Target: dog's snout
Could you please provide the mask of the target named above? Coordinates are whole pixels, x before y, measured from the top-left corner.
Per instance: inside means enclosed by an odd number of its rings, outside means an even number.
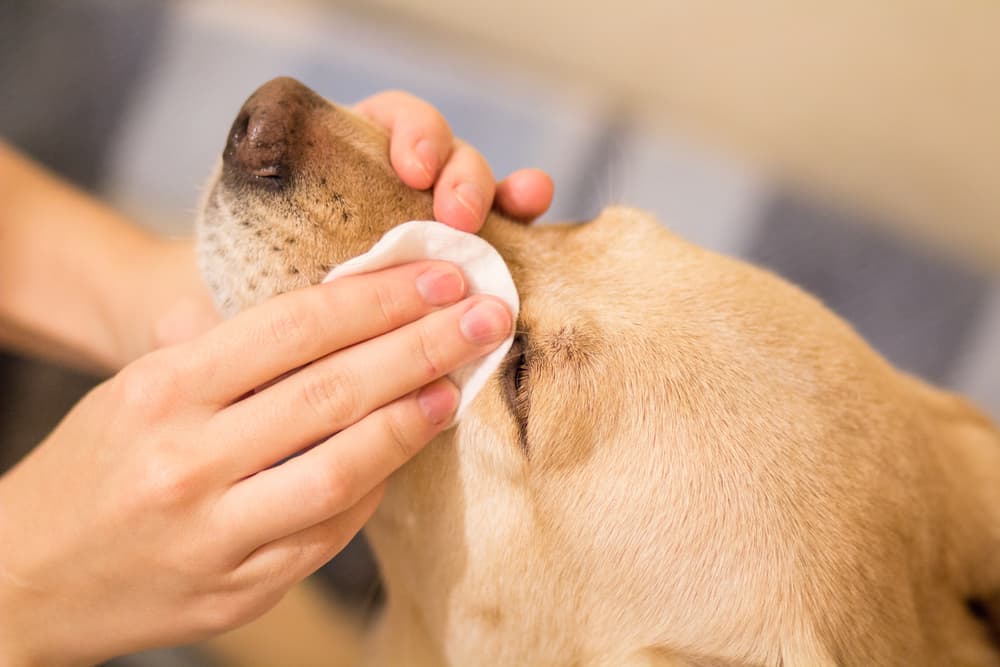
[[[272,183],[278,182],[290,176],[290,169],[309,111],[322,101],[315,93],[294,79],[283,77],[268,82],[251,95],[240,111],[230,130],[223,158],[226,169],[241,175]]]
[[[263,178],[278,178],[287,152],[287,122],[280,112],[275,114],[275,109],[266,107],[257,107],[250,109],[244,108],[235,121],[230,132],[224,157],[228,167],[237,169],[247,175]]]

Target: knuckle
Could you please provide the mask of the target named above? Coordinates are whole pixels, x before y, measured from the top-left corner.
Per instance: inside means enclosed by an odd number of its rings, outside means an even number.
[[[388,409],[384,411],[383,426],[386,437],[400,457],[400,461],[407,461],[415,455],[418,449],[418,443],[415,435],[422,431],[419,427],[410,423],[405,419],[403,410],[396,410]]]
[[[476,164],[476,166],[483,165],[488,165],[485,159],[477,149],[463,140],[456,140],[456,144],[455,153],[457,158],[466,163]]]
[[[310,309],[303,308],[286,302],[269,318],[265,335],[268,337],[267,344],[285,346],[296,344],[303,341],[308,329]]]
[[[402,89],[396,88],[390,88],[375,96],[380,102],[393,106],[406,103],[410,103],[416,98],[410,93]]]
[[[199,480],[195,469],[184,457],[162,452],[148,455],[139,483],[143,495],[153,507],[175,507],[185,504],[197,495]]]
[[[160,417],[169,412],[182,384],[182,371],[178,365],[167,361],[163,355],[155,353],[137,361],[123,369],[115,376],[114,384],[119,405],[129,414],[150,418]]]
[[[450,125],[442,113],[432,106],[425,102],[421,101],[426,109],[428,116],[429,125],[434,128],[445,138],[451,138],[453,135]]]
[[[393,89],[388,92],[391,102],[400,105],[404,105],[411,111],[419,111],[423,112],[432,111],[436,113],[438,112],[431,104],[420,97],[406,90],[400,89]]]
[[[372,301],[376,304],[379,323],[383,330],[389,330],[398,325],[407,309],[405,301],[399,291],[391,284],[380,281],[373,286],[374,293]]]
[[[324,515],[331,516],[339,513],[349,508],[355,495],[356,481],[350,471],[342,465],[333,465],[317,470],[312,481],[307,483],[305,487],[310,488],[310,495],[319,512]]]
[[[475,170],[480,170],[484,173],[492,174],[488,161],[485,158],[478,150],[469,144],[461,140],[456,140],[456,146],[453,153],[456,165],[466,169]]]
[[[356,105],[355,109],[364,116],[383,126],[392,129],[394,119],[406,115],[405,111],[410,109],[412,95],[399,89],[388,89],[367,97]]]
[[[429,132],[432,138],[441,141],[449,139],[452,135],[451,127],[442,113],[435,107],[425,100],[408,92],[400,90],[390,91],[388,101],[406,111],[399,115],[399,119],[408,124],[413,130]]]
[[[361,385],[357,378],[345,370],[328,370],[324,372],[312,372],[303,387],[303,401],[314,413],[321,423],[327,426],[331,432],[338,430],[354,422],[362,413],[361,396]]]
[[[423,322],[417,327],[417,333],[412,354],[419,364],[424,384],[443,375],[446,371],[447,361],[444,349],[441,343],[442,337],[440,333],[435,331],[427,324]]]

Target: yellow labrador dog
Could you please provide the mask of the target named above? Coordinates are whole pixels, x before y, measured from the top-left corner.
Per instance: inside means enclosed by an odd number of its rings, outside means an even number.
[[[1000,433],[967,402],[893,369],[846,324],[808,295],[771,274],[685,243],[643,212],[614,207],[587,224],[525,227],[492,214],[482,232],[509,264],[523,302],[514,349],[457,428],[446,433],[392,478],[384,502],[367,528],[387,586],[387,604],[367,657],[372,665],[613,667],[667,665],[1000,665]],[[365,251],[394,223],[432,217],[430,194],[408,189],[392,174],[386,133],[290,79],[276,79],[250,96],[232,128],[222,168],[209,187],[199,230],[203,268],[222,309],[230,314],[283,291],[319,281],[333,265]]]

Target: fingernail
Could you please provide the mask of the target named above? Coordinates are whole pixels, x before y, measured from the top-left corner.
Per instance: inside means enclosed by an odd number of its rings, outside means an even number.
[[[454,188],[455,195],[460,204],[468,210],[480,221],[484,214],[485,196],[481,187],[473,183],[461,183]]]
[[[435,306],[448,305],[461,299],[465,292],[465,284],[463,276],[457,269],[450,267],[432,267],[416,277],[416,288],[426,303]]]
[[[434,177],[438,167],[438,155],[432,142],[428,139],[422,139],[415,145],[414,150],[420,168],[424,171],[429,183],[433,183]]]
[[[498,302],[490,300],[486,300],[478,303],[465,313],[460,322],[460,328],[464,337],[470,342],[479,345],[483,345],[499,341],[509,336],[512,326],[511,315],[507,308]]]
[[[417,400],[421,410],[430,422],[435,425],[440,424],[450,419],[456,409],[458,401],[458,390],[451,382],[447,381],[436,382],[421,389],[417,396]]]

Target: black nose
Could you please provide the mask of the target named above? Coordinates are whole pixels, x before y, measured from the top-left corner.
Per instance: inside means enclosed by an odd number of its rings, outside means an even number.
[[[253,179],[271,185],[277,185],[290,177],[310,113],[323,99],[294,79],[283,77],[269,81],[252,94],[244,104],[231,128],[223,155],[224,167],[230,175]]]

